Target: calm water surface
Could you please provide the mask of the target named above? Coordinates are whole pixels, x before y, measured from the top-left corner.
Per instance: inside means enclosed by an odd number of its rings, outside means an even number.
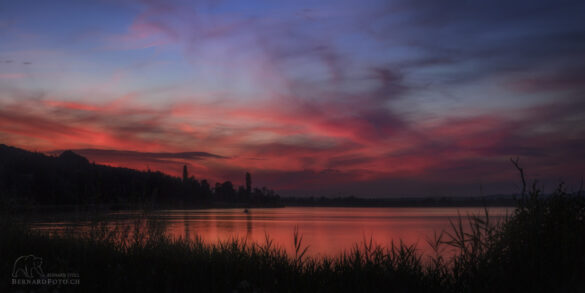
[[[314,256],[323,255],[336,255],[371,237],[375,243],[386,245],[393,240],[412,244],[416,243],[422,252],[430,252],[426,240],[433,237],[434,233],[450,228],[450,219],[455,219],[457,215],[484,214],[483,208],[450,207],[400,208],[393,207],[375,208],[323,207],[287,207],[285,208],[255,208],[246,213],[241,209],[170,210],[165,210],[152,212],[148,215],[154,217],[165,227],[165,231],[172,237],[194,238],[198,234],[205,242],[213,242],[237,237],[260,243],[264,242],[266,233],[279,246],[291,252],[293,247],[293,232],[296,225],[303,236],[303,244],[311,246],[307,253]],[[92,223],[81,215],[43,215],[33,220],[33,229],[58,232],[68,229],[74,232],[87,230]],[[135,221],[141,217],[142,212],[134,211],[121,211],[103,215],[103,220],[112,225],[134,225]],[[512,212],[512,208],[499,208],[489,208],[490,217],[494,220],[500,220]]]

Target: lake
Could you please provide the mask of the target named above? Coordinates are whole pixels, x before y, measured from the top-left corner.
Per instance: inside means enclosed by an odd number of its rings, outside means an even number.
[[[310,246],[307,253],[313,256],[325,255],[332,256],[340,253],[371,238],[378,244],[387,245],[393,241],[402,241],[408,244],[418,244],[418,248],[425,253],[431,252],[426,240],[433,237],[434,233],[450,229],[450,219],[455,220],[459,214],[463,216],[470,214],[484,215],[484,208],[470,207],[388,207],[377,208],[373,207],[361,208],[339,207],[286,207],[284,208],[252,208],[247,214],[241,209],[160,210],[149,212],[149,217],[154,217],[163,225],[167,234],[173,237],[193,238],[197,235],[207,242],[214,242],[236,237],[263,244],[267,233],[277,245],[292,253],[293,249],[293,232],[296,226],[303,237],[303,244]],[[77,232],[87,231],[92,223],[84,213],[38,215],[31,220],[33,229],[59,233],[66,230]],[[143,212],[135,211],[119,211],[100,215],[102,219],[109,225],[133,226],[136,220],[142,218]],[[500,220],[512,212],[514,208],[498,207],[488,208],[490,216],[494,221]]]

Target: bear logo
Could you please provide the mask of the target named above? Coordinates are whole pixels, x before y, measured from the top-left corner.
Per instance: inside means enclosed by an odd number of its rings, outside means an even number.
[[[41,267],[42,263],[42,257],[37,257],[33,255],[28,255],[26,256],[21,256],[15,261],[12,274],[12,278],[17,278],[22,276],[26,278],[44,277],[44,273]]]

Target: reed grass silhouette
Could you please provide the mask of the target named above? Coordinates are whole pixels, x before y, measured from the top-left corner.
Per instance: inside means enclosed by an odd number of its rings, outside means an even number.
[[[79,287],[61,286],[58,291],[109,292],[306,292],[583,292],[585,287],[585,197],[581,194],[568,194],[561,185],[552,195],[544,196],[541,191],[534,187],[507,218],[500,222],[493,222],[486,208],[483,215],[461,215],[451,221],[451,229],[437,233],[427,241],[433,251],[433,255],[423,255],[416,246],[397,240],[386,246],[377,245],[373,236],[336,257],[313,257],[306,255],[310,247],[303,242],[303,235],[297,227],[292,231],[294,254],[289,254],[266,234],[264,243],[253,243],[242,237],[210,244],[197,237],[193,239],[172,239],[165,234],[161,221],[147,215],[136,220],[133,227],[108,224],[104,221],[96,220],[88,231],[81,234],[71,231],[49,234],[31,230],[4,213],[0,226],[0,259],[4,260],[0,267],[0,275],[9,276],[13,259],[32,253],[43,256],[46,272],[79,272],[81,280]],[[0,291],[9,292],[23,289],[1,282]],[[50,291],[56,288],[44,288]]]

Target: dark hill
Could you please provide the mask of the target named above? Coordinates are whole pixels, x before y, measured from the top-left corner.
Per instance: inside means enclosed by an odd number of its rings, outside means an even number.
[[[65,151],[59,155],[59,159],[70,164],[72,164],[78,166],[88,165],[90,161],[86,158],[70,150],[66,150],[68,151]]]
[[[248,192],[242,188],[234,190],[232,183],[228,181],[211,188],[206,180],[199,181],[192,177],[182,179],[159,172],[141,171],[125,168],[113,167],[91,163],[84,157],[72,151],[65,151],[58,156],[50,156],[0,144],[0,202],[16,202],[22,204],[74,204],[78,205],[93,204],[142,204],[170,206],[197,205],[214,201],[231,202],[271,202],[278,201],[278,196],[266,189]]]

